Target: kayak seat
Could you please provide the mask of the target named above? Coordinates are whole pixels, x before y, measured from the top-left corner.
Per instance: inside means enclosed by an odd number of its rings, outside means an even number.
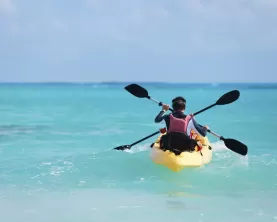
[[[194,152],[197,145],[197,144],[196,140],[192,139],[188,136],[185,134],[181,132],[169,132],[167,133],[161,137],[160,142],[160,149],[164,151],[168,150],[174,153],[176,154],[174,155],[179,155],[183,152]]]

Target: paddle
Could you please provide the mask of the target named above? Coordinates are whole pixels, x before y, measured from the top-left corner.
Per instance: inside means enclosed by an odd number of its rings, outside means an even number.
[[[239,98],[240,94],[241,93],[237,90],[233,90],[223,95],[213,104],[193,114],[194,116],[199,114],[217,105],[224,105],[229,104],[235,101]],[[148,91],[144,88],[136,84],[131,84],[125,87],[125,89],[130,93],[135,96],[139,98],[146,98],[155,102],[161,106],[163,105],[163,103],[156,100],[149,96]],[[174,110],[170,108],[170,112]]]
[[[115,148],[112,149],[119,150],[124,150],[129,149],[133,146],[149,138],[154,136],[155,135],[159,134],[160,133],[164,133],[166,132],[166,128],[164,128],[160,129],[161,130],[154,132],[156,133],[150,134],[150,135],[143,138],[129,145],[125,145],[119,146]]]
[[[248,150],[247,146],[244,144],[234,139],[228,139],[230,138],[225,139],[225,138],[212,132],[209,130],[208,130],[209,132],[217,137],[221,140],[224,141],[225,146],[234,152],[244,156],[247,154]],[[164,128],[157,131],[129,145],[122,145],[112,149],[118,150],[122,150],[131,149],[131,147],[141,142],[158,134],[159,133],[165,133],[161,130],[165,129],[164,130],[166,129]]]
[[[234,152],[238,153],[239,154],[244,156],[248,153],[248,149],[246,145],[242,143],[241,142],[234,139],[227,138],[227,139],[222,136],[219,135],[213,132],[208,129],[207,131],[217,137],[221,140],[224,141],[225,146]]]
[[[246,145],[234,139],[225,139],[224,137],[217,134],[208,129],[207,131],[221,140],[224,141],[225,146],[234,152],[235,152],[241,155],[246,155],[248,151],[248,149]],[[229,104],[235,101],[239,98],[240,94],[241,93],[237,90],[233,90],[227,93],[226,93],[222,96],[213,104],[193,114],[194,116],[213,107],[213,106],[220,105],[224,105]],[[130,93],[135,96],[139,98],[146,98],[151,100],[157,103],[162,107],[163,103],[156,100],[149,96],[148,91],[144,88],[136,84],[131,84],[125,87],[125,89]],[[169,110],[173,111],[171,108]]]

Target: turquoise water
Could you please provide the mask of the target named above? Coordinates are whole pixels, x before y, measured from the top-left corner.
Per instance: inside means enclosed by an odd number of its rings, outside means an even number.
[[[192,85],[140,84],[146,87],[153,98],[169,103],[174,96],[182,95],[188,99],[188,112],[195,112],[213,103],[222,95],[232,89],[240,89],[241,99],[229,105],[215,107],[196,116],[199,123],[209,125],[211,130],[228,138],[234,138],[248,145],[249,153],[245,158],[225,148],[224,144],[212,135],[208,135],[214,147],[213,161],[209,165],[176,173],[152,163],[149,158],[149,146],[155,138],[149,139],[133,147],[130,152],[115,151],[110,149],[120,145],[130,144],[154,132],[165,124],[154,124],[154,118],[161,108],[147,99],[138,99],[124,90],[124,84],[0,84],[0,222],[47,222],[126,221],[183,221],[231,221],[277,221],[276,205],[277,191],[277,146],[275,140],[277,117],[277,87],[273,85]]]

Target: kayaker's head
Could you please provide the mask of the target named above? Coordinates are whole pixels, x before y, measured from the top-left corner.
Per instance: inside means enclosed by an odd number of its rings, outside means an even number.
[[[184,97],[179,96],[175,98],[172,100],[172,107],[174,111],[184,111],[186,107],[186,99],[182,98]]]

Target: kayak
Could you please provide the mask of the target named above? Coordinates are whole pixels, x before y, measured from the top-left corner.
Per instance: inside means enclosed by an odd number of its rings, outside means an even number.
[[[186,168],[200,167],[201,166],[210,163],[212,159],[212,147],[210,142],[208,138],[207,137],[203,137],[201,136],[200,142],[202,146],[201,152],[197,150],[197,146],[195,147],[195,151],[189,152],[190,151],[185,151],[177,155],[171,151],[168,150],[164,151],[160,148],[160,144],[159,144],[161,136],[165,135],[165,133],[161,133],[158,137],[154,143],[150,152],[150,157],[152,161],[156,164],[159,164],[164,166],[175,172],[178,172]],[[197,136],[196,140],[198,140],[200,136]]]

